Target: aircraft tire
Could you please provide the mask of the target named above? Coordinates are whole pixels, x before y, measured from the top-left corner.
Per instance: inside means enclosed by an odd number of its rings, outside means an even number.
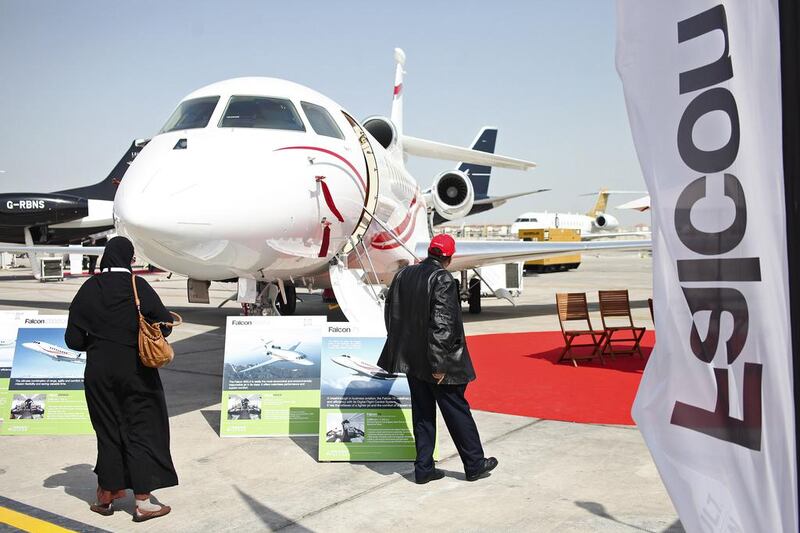
[[[281,316],[293,315],[296,311],[297,300],[296,295],[296,289],[294,285],[290,283],[285,283],[284,287],[286,294],[287,302],[285,305],[280,295],[276,300],[275,305]]]
[[[469,297],[468,301],[469,305],[469,314],[477,314],[481,313],[481,296],[480,292],[481,284],[480,280],[478,278],[474,278],[469,281]]]

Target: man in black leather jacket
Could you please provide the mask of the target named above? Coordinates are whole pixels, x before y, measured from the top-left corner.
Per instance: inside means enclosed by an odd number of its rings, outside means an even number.
[[[434,468],[433,453],[436,440],[436,404],[441,409],[443,417],[464,465],[467,480],[472,481],[485,477],[497,464],[497,459],[485,457],[475,423],[464,395],[468,383],[476,378],[465,340],[457,282],[446,269],[455,251],[455,243],[450,235],[437,235],[431,240],[427,258],[419,264],[407,267],[398,272],[389,289],[385,304],[385,318],[388,337],[377,365],[390,373],[403,373],[407,375],[411,396],[413,427],[417,452],[415,464],[415,480],[420,484],[444,477],[444,472]]]

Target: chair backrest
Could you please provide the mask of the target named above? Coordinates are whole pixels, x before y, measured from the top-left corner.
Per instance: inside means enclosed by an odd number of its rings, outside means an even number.
[[[559,321],[562,331],[564,331],[564,322],[579,320],[584,320],[588,323],[588,328],[592,330],[586,297],[586,293],[556,293],[556,301]]]
[[[630,325],[633,326],[628,292],[627,288],[622,290],[604,290],[598,291],[598,295],[601,318],[603,322],[604,327],[606,327],[606,319],[612,317],[623,318],[627,318]]]

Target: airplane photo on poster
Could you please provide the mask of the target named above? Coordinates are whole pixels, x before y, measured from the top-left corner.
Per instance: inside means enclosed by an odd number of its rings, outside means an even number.
[[[475,186],[467,171],[449,169],[434,176],[431,187],[424,190],[406,168],[407,156],[425,157],[487,167],[530,170],[535,162],[410,136],[404,132],[403,115],[405,52],[395,48],[395,76],[390,117],[372,116],[359,121],[333,100],[312,89],[290,81],[266,77],[244,77],[217,82],[198,89],[181,100],[162,128],[147,142],[129,166],[114,198],[114,221],[117,232],[131,239],[139,256],[155,266],[187,276],[191,301],[208,303],[208,288],[211,281],[238,283],[237,299],[245,315],[294,314],[298,285],[311,290],[330,289],[348,321],[382,325],[383,291],[398,270],[425,257],[433,229],[434,214],[449,222],[471,214],[476,203]],[[462,300],[481,293],[476,267],[552,257],[569,253],[650,249],[649,240],[598,242],[461,241],[449,268],[460,281]],[[0,251],[31,251],[27,248],[0,246]]]
[[[305,354],[297,350],[298,346],[302,343],[298,342],[291,346],[284,348],[270,341],[264,341],[265,355],[270,358],[266,361],[244,369],[240,372],[248,372],[255,369],[281,361],[292,363],[297,365],[308,366],[314,365],[314,362]]]
[[[384,380],[394,379],[405,376],[402,374],[394,374],[387,372],[376,365],[355,357],[345,354],[341,354],[343,355],[331,357],[331,361],[339,365],[352,370],[359,374],[375,379]]]
[[[19,328],[10,377],[12,380],[22,378],[49,378],[53,379],[66,378],[83,378],[86,360],[86,354],[68,349],[64,345],[64,328],[24,328]]]
[[[86,360],[85,353],[72,350],[38,340],[22,343],[24,347],[41,353],[55,361],[81,364],[85,364]]]

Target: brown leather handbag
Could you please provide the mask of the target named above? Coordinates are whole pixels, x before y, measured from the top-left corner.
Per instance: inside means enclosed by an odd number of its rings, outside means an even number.
[[[160,327],[162,325],[173,327],[182,324],[182,319],[177,313],[169,312],[174,318],[173,322],[156,322],[151,324],[147,322],[141,312],[139,298],[135,280],[137,276],[133,275],[132,282],[134,295],[138,316],[138,349],[140,359],[143,365],[153,368],[159,368],[164,366],[172,361],[174,357],[174,350],[164,337]]]

